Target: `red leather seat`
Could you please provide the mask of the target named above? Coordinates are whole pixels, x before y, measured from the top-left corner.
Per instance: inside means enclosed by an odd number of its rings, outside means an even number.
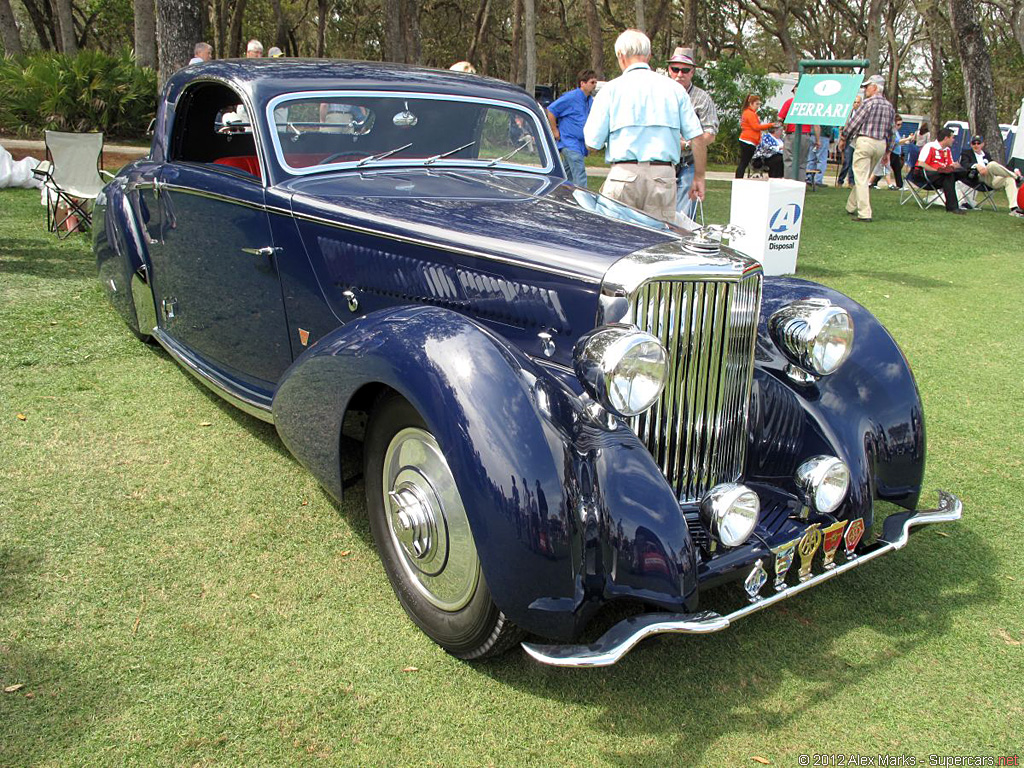
[[[262,178],[258,161],[255,156],[234,156],[221,158],[212,161],[216,164],[225,165],[245,171],[258,178]]]

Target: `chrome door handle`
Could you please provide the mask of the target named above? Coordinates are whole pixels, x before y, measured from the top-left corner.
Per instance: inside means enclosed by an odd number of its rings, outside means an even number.
[[[279,254],[282,249],[275,247],[268,246],[260,248],[242,248],[241,250],[245,253],[251,255],[265,257],[269,258]]]

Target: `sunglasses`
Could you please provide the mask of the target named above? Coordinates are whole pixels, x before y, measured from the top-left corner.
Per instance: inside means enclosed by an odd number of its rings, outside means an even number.
[[[670,66],[669,68],[672,73],[677,74],[685,74],[689,73],[693,71],[693,69],[689,67],[684,67]]]
[[[979,145],[985,142],[981,141],[972,141],[971,144],[974,145]]]

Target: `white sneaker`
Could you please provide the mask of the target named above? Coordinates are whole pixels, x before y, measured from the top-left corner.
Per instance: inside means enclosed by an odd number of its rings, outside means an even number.
[[[1014,208],[1009,211],[1009,216],[1020,218],[1024,218],[1024,211],[1018,208]]]

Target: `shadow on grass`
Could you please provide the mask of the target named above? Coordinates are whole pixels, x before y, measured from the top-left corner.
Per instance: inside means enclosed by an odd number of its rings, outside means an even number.
[[[43,763],[52,755],[57,755],[74,743],[93,725],[97,713],[110,713],[113,709],[112,692],[104,681],[88,678],[70,659],[4,637],[0,642],[0,763],[7,765],[30,765]],[[0,548],[0,613],[32,596],[30,578],[44,569],[42,556],[32,550]],[[22,686],[9,692],[4,689]]]
[[[816,280],[846,278],[854,276],[876,280],[902,286],[926,289],[940,288],[945,289],[955,289],[955,286],[947,281],[936,280],[926,276],[901,272],[888,272],[865,270],[841,270],[818,266],[801,264],[797,277]]]
[[[41,238],[4,238],[0,243],[0,274],[20,274],[47,280],[66,279],[78,280],[94,276],[95,270],[95,260],[83,258],[82,247],[89,247],[84,235],[75,235],[62,243],[58,243],[54,235],[53,241],[49,242]]]
[[[39,765],[57,758],[79,742],[83,735],[95,728],[96,720],[111,716],[117,711],[116,692],[111,682],[85,674],[74,659],[29,647],[26,643],[0,644],[0,687],[23,685],[19,690],[10,693],[0,692],[0,763],[7,765]]]
[[[608,763],[626,765],[693,765],[708,759],[707,750],[735,733],[755,736],[801,722],[811,711],[848,696],[867,677],[875,678],[897,669],[930,668],[935,662],[919,651],[928,638],[945,635],[960,613],[999,602],[1001,589],[985,566],[993,556],[985,541],[961,524],[948,539],[920,532],[906,549],[751,617],[720,633],[702,637],[664,636],[643,642],[615,667],[596,670],[566,670],[537,666],[524,655],[501,658],[479,667],[480,672],[512,687],[575,706],[592,707],[597,714],[592,723],[595,742],[615,733],[625,743],[650,745],[649,749],[632,746],[605,754]],[[790,700],[780,699],[784,690],[807,691]],[[887,689],[877,693],[880,702],[900,694]],[[858,643],[841,642],[849,635],[858,635]],[[807,732],[808,746],[814,743],[814,733]]]
[[[13,603],[23,600],[28,594],[27,575],[41,569],[42,558],[38,554],[25,550],[17,550],[6,547],[0,550],[0,610]]]

